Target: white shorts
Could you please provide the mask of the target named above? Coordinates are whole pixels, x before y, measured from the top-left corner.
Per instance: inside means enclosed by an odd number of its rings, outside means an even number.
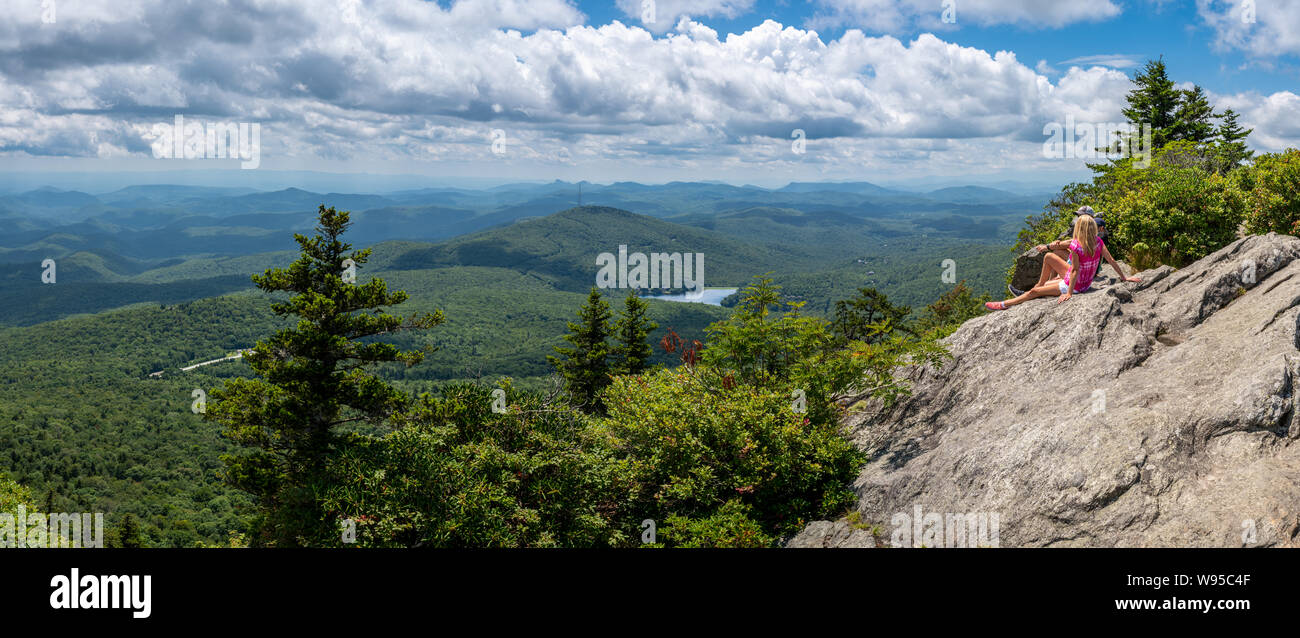
[[[1065,295],[1068,291],[1068,285],[1066,281],[1062,279],[1063,280],[1058,280],[1058,287],[1060,295]],[[1084,289],[1077,292],[1084,292],[1088,289]]]

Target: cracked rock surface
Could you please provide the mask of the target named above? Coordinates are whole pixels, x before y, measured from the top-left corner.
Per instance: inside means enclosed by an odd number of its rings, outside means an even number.
[[[1246,237],[1180,270],[1163,267],[1140,273],[1141,283],[1119,283],[1107,267],[1090,291],[1059,305],[1053,296],[969,320],[945,342],[954,357],[939,368],[919,367],[899,371],[913,383],[913,395],[887,409],[865,401],[843,421],[855,443],[871,455],[855,484],[861,521],[881,526],[887,545],[895,513],[913,514],[915,506],[941,514],[997,513],[1000,546],[1300,546],[1300,412],[1296,408],[1300,363],[1300,238],[1272,235]],[[869,544],[870,534],[852,534],[821,521],[810,524],[790,545],[849,547]]]

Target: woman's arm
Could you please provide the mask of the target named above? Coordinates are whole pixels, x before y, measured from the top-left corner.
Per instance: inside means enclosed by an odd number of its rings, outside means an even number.
[[[1103,257],[1119,275],[1123,281],[1132,282],[1140,282],[1141,278],[1126,276],[1118,263],[1113,258],[1106,247],[1103,244],[1102,252]]]
[[[1068,290],[1058,298],[1058,304],[1062,303],[1067,300],[1072,296],[1072,292],[1077,282],[1080,271],[1079,269],[1072,269]]]

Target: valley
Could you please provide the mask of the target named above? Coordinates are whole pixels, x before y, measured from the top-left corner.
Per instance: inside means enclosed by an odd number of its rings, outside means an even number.
[[[953,286],[941,278],[941,261],[953,259],[958,277],[980,292],[1000,292],[1014,230],[1042,201],[1001,191],[911,193],[858,184],[794,184],[775,190],[699,183],[583,185],[583,207],[575,207],[576,185],[554,182],[483,189],[429,189],[376,195],[139,185],[100,195],[45,189],[0,197],[0,428],[0,467],[57,511],[107,511],[110,529],[127,512],[138,518],[149,546],[221,545],[253,515],[252,502],[219,479],[220,457],[232,448],[191,410],[193,392],[251,372],[240,359],[221,360],[285,325],[268,310],[272,300],[251,285],[250,275],[288,264],[296,255],[293,233],[309,233],[319,204],[355,211],[349,240],[374,252],[357,273],[358,284],[377,276],[411,296],[396,314],[442,310],[448,320],[435,331],[387,339],[404,349],[433,348],[422,365],[385,364],[379,374],[410,393],[430,391],[450,381],[511,379],[522,388],[544,389],[553,370],[547,360],[596,280],[599,253],[626,251],[701,253],[707,288],[735,290],[766,272],[811,315],[825,316],[860,287],[873,287],[917,311]],[[658,324],[651,344],[672,330],[688,339],[705,339],[705,327],[728,316],[734,297],[715,295],[712,304],[649,299],[650,318]],[[57,263],[55,284],[41,283],[42,261]],[[677,358],[657,351],[653,363],[674,366]],[[618,306],[624,291],[608,290],[606,297]]]

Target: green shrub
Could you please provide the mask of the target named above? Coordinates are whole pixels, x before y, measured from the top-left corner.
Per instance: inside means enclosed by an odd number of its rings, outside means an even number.
[[[727,502],[711,516],[697,519],[674,515],[669,516],[660,534],[667,545],[684,548],[756,548],[772,546],[775,540],[764,533],[762,528],[749,517],[751,508],[737,498]]]
[[[34,503],[30,490],[22,485],[8,478],[4,473],[0,473],[0,513],[6,513],[15,514],[20,505],[24,506],[28,512],[38,511]]]
[[[603,422],[613,447],[630,466],[637,485],[629,526],[645,518],[666,521],[670,515],[698,520],[713,517],[725,503],[737,499],[753,510],[747,515],[773,536],[796,531],[808,520],[835,515],[854,501],[848,485],[866,459],[840,433],[837,422],[814,422],[797,410],[790,392],[767,390],[740,384],[725,388],[706,381],[707,370],[682,367],[641,376],[616,378],[604,394],[609,416]]]
[[[905,362],[938,364],[945,353],[932,339],[906,339],[896,336],[874,343],[853,340],[846,349],[826,320],[799,315],[799,304],[785,304],[770,279],[762,278],[746,288],[731,318],[709,326],[709,343],[695,363],[648,374],[615,378],[602,397],[609,416],[601,422],[617,455],[628,463],[636,484],[628,526],[647,518],[672,522],[664,538],[666,545],[719,546],[726,543],[763,543],[797,532],[810,519],[835,517],[855,501],[850,483],[866,459],[842,434],[835,397],[848,392],[890,401],[908,392],[907,385],[894,377],[894,369]],[[763,534],[758,535],[746,521],[756,524]]]
[[[1239,170],[1234,175],[1238,186],[1245,195],[1246,201],[1245,226],[1247,232],[1260,234],[1270,232],[1300,236],[1300,150],[1292,148],[1280,153],[1258,156],[1250,167]]]
[[[611,524],[627,499],[628,481],[621,477],[621,464],[616,462],[588,426],[587,417],[566,405],[549,405],[539,395],[515,392],[507,383],[506,412],[493,412],[491,390],[477,385],[447,386],[436,399],[425,395],[417,407],[397,422],[403,428],[382,438],[356,436],[342,443],[318,492],[325,510],[336,520],[352,519],[356,524],[356,547],[594,547],[626,544],[635,527],[614,528]],[[341,546],[342,534],[316,540],[318,544]]]
[[[1149,251],[1150,258],[1175,266],[1181,266],[1201,258],[1234,241],[1244,216],[1245,200],[1231,178],[1196,167],[1168,161],[1170,157],[1179,157],[1179,143],[1160,151],[1151,167],[1117,182],[1115,187],[1102,198],[1109,214],[1106,219],[1112,245],[1122,254],[1129,248],[1142,243]]]
[[[1129,264],[1135,271],[1142,271],[1157,267],[1161,265],[1157,256],[1153,250],[1144,242],[1138,242],[1129,248],[1126,256]]]
[[[988,293],[976,296],[963,279],[949,291],[934,302],[926,306],[916,323],[916,330],[937,339],[945,337],[951,334],[967,320],[988,313],[984,303],[992,300]]]

